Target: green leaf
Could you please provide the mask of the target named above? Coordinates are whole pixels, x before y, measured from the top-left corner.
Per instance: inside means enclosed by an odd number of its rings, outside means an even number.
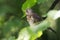
[[[24,12],[24,16],[23,14],[22,18],[26,16],[25,11],[26,13],[26,9],[33,7],[37,2],[39,4],[44,2],[48,0],[26,0],[26,1],[22,6],[22,11]]]
[[[33,27],[30,27],[31,30],[35,32],[42,31],[46,30],[49,26],[50,28],[50,23],[47,19],[38,24]]]
[[[27,1],[23,4],[22,9],[24,11],[28,8],[30,8],[36,4],[37,0],[25,0]]]
[[[50,24],[47,19],[42,22],[38,24],[33,27],[27,27],[21,30],[19,34],[19,36],[17,40],[25,40],[26,37],[26,40],[34,40],[39,37],[41,37],[43,33],[42,32],[47,29],[50,25]]]
[[[24,13],[23,17],[22,18],[26,16],[25,12],[27,11],[25,10],[34,6],[36,4],[37,0],[26,0],[26,1],[22,6],[22,10]]]
[[[43,34],[42,32],[48,28],[48,26],[49,28],[52,23],[50,23],[54,21],[50,20],[56,18],[54,17],[58,15],[58,19],[60,17],[59,13],[60,15],[60,11],[55,11],[57,10],[48,12],[47,17],[45,20],[38,24],[32,27],[28,27],[27,29],[27,27],[21,30],[21,33],[20,31],[19,36],[17,40],[25,40],[26,37],[26,40],[34,40],[39,37]],[[51,15],[51,13],[52,13],[52,14]],[[22,37],[22,38],[21,39],[21,37]]]
[[[60,16],[60,10],[53,10],[49,11],[47,15],[49,19],[50,18],[54,20],[58,19]]]
[[[50,23],[50,27],[53,27],[51,28],[56,29],[56,21],[59,17],[60,19],[60,10],[52,10],[50,11],[49,11],[47,15],[47,19]]]
[[[42,35],[42,31],[36,33],[34,32],[28,27],[29,28],[25,28],[20,31],[19,35],[17,40],[34,40]]]

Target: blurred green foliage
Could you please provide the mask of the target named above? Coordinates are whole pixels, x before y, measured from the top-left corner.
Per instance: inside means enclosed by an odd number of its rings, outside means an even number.
[[[30,31],[28,31],[29,25],[28,23],[25,16],[27,15],[24,13],[25,11],[24,10],[26,10],[26,8],[33,8],[33,9],[35,12],[39,12],[37,13],[39,16],[45,17],[45,15],[47,15],[47,12],[50,7],[51,6],[54,0],[0,0],[0,40],[15,40],[20,37],[18,37],[20,34],[19,34],[21,32],[24,33],[25,30],[24,31],[22,31],[26,26],[27,30],[29,33]],[[39,33],[40,33],[40,30],[44,30],[47,29],[47,26],[50,26],[45,24],[46,21],[41,24],[38,25],[38,28],[40,26],[42,27],[41,25],[43,25],[43,28],[39,28],[39,29],[37,28],[38,30],[37,31],[39,31]],[[57,40],[57,39],[54,39],[52,37],[53,34],[55,36],[54,33],[50,32],[51,34],[49,34],[49,32],[48,32],[48,36],[50,37],[48,39],[50,39],[50,40]],[[39,37],[39,35],[41,36],[42,34],[38,34],[38,32],[35,35],[33,31],[33,36],[32,39],[30,38],[32,40],[35,37],[37,38],[36,36],[38,36]],[[59,26],[58,26],[58,30],[57,30],[57,37],[59,33],[58,32],[59,32]],[[55,7],[54,9],[59,9],[59,5]],[[57,25],[59,24],[57,23]],[[45,28],[44,25],[45,25]],[[39,30],[39,29],[41,29]],[[42,31],[41,32],[42,33]],[[30,35],[32,34],[32,33]],[[51,21],[52,21],[52,20]],[[52,34],[52,35],[51,35]],[[50,35],[51,35],[51,36]],[[59,38],[58,39],[59,39]],[[39,40],[40,40],[40,39]]]

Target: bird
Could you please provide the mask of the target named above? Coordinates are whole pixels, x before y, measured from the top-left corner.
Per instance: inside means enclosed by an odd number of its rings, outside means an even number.
[[[26,14],[27,20],[29,24],[31,27],[35,27],[35,25],[36,25],[45,19],[46,18],[42,18],[42,17],[37,15],[37,13],[33,12],[33,10],[29,8],[30,9],[26,9]],[[55,33],[57,32],[50,27],[47,29],[50,30]]]
[[[33,12],[33,10],[29,8],[30,9],[26,9],[26,14],[27,20],[30,26],[35,25],[39,22],[42,21],[42,17],[37,15],[37,13]]]

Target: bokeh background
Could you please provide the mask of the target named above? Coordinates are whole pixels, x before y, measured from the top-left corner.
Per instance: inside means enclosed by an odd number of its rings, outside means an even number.
[[[29,26],[28,21],[27,23],[26,17],[23,17],[22,19],[22,17],[24,14],[22,10],[22,8],[21,10],[23,3],[27,0],[0,0],[0,40],[16,40],[18,38],[18,34],[22,28]],[[45,17],[47,15],[45,15],[55,0],[49,0],[40,4],[36,4],[36,5],[32,7],[35,12],[40,16]],[[58,27],[56,28],[58,29],[57,32],[58,35],[56,36],[58,37],[54,36],[57,34],[52,33],[54,32],[48,32],[48,40],[58,40],[56,38],[59,37],[58,38],[58,39],[59,40],[60,40],[59,36],[60,37],[59,33],[60,31],[59,32],[60,28],[59,30],[60,26],[59,27],[60,23],[59,21],[60,19],[58,19],[57,24]],[[60,8],[60,1],[54,8],[53,10],[59,10]],[[59,23],[59,24],[58,25],[58,23]],[[47,39],[46,38],[46,40],[47,40]]]

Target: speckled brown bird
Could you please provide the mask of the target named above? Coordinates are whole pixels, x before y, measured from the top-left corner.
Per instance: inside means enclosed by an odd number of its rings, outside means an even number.
[[[38,16],[37,14],[32,11],[32,9],[27,9],[26,12],[27,17],[27,21],[28,21],[30,25],[32,25],[40,21],[42,21],[42,17]]]

